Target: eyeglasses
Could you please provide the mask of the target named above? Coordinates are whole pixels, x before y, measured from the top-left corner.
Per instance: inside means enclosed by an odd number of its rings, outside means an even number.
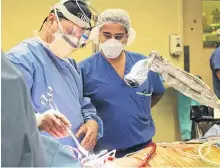
[[[114,35],[114,40],[115,39],[120,41],[121,40],[127,36],[127,34],[123,34],[121,33],[112,35],[111,33],[103,32],[102,33],[103,35],[106,40],[111,39],[112,39]]]

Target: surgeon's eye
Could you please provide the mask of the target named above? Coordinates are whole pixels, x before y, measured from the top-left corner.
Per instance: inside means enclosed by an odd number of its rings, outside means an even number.
[[[67,28],[66,31],[67,34],[70,35],[74,35],[75,33],[75,29],[73,28]]]
[[[126,36],[124,35],[115,35],[115,39],[120,41],[121,40]]]
[[[104,38],[107,39],[111,39],[112,35],[107,33],[103,33]]]

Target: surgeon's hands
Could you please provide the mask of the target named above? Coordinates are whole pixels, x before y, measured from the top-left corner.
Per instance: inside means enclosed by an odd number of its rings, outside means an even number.
[[[38,127],[40,131],[45,131],[50,134],[56,138],[61,138],[69,135],[65,127],[66,125],[69,128],[71,128],[71,124],[67,118],[65,116],[60,113],[58,113],[53,110],[50,110],[46,112],[45,113],[36,115],[37,123]]]
[[[82,140],[81,144],[86,150],[90,150],[90,149],[94,148],[95,144],[96,145],[98,133],[98,125],[96,121],[94,120],[89,120],[83,125],[82,125],[76,134],[76,136],[77,138],[83,135],[85,135],[83,140]]]

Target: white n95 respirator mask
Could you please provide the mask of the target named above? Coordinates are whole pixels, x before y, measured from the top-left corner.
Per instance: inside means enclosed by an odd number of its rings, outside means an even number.
[[[52,53],[56,56],[60,58],[65,58],[69,56],[74,50],[74,49],[78,48],[79,40],[79,39],[70,35],[66,35],[62,33],[58,32],[54,33],[54,39],[48,46]]]
[[[107,58],[112,58],[110,59],[116,58],[121,54],[125,47],[125,44],[123,44],[119,41],[115,39],[110,39],[100,44],[99,46],[102,51]]]

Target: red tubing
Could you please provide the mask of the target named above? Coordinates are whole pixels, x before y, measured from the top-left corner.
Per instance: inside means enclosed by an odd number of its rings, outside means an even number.
[[[153,158],[154,155],[156,151],[156,144],[155,143],[151,143],[149,144],[144,148],[152,147],[152,149],[149,154],[148,153],[145,159],[137,168],[150,167],[151,167],[148,163],[151,158]]]

